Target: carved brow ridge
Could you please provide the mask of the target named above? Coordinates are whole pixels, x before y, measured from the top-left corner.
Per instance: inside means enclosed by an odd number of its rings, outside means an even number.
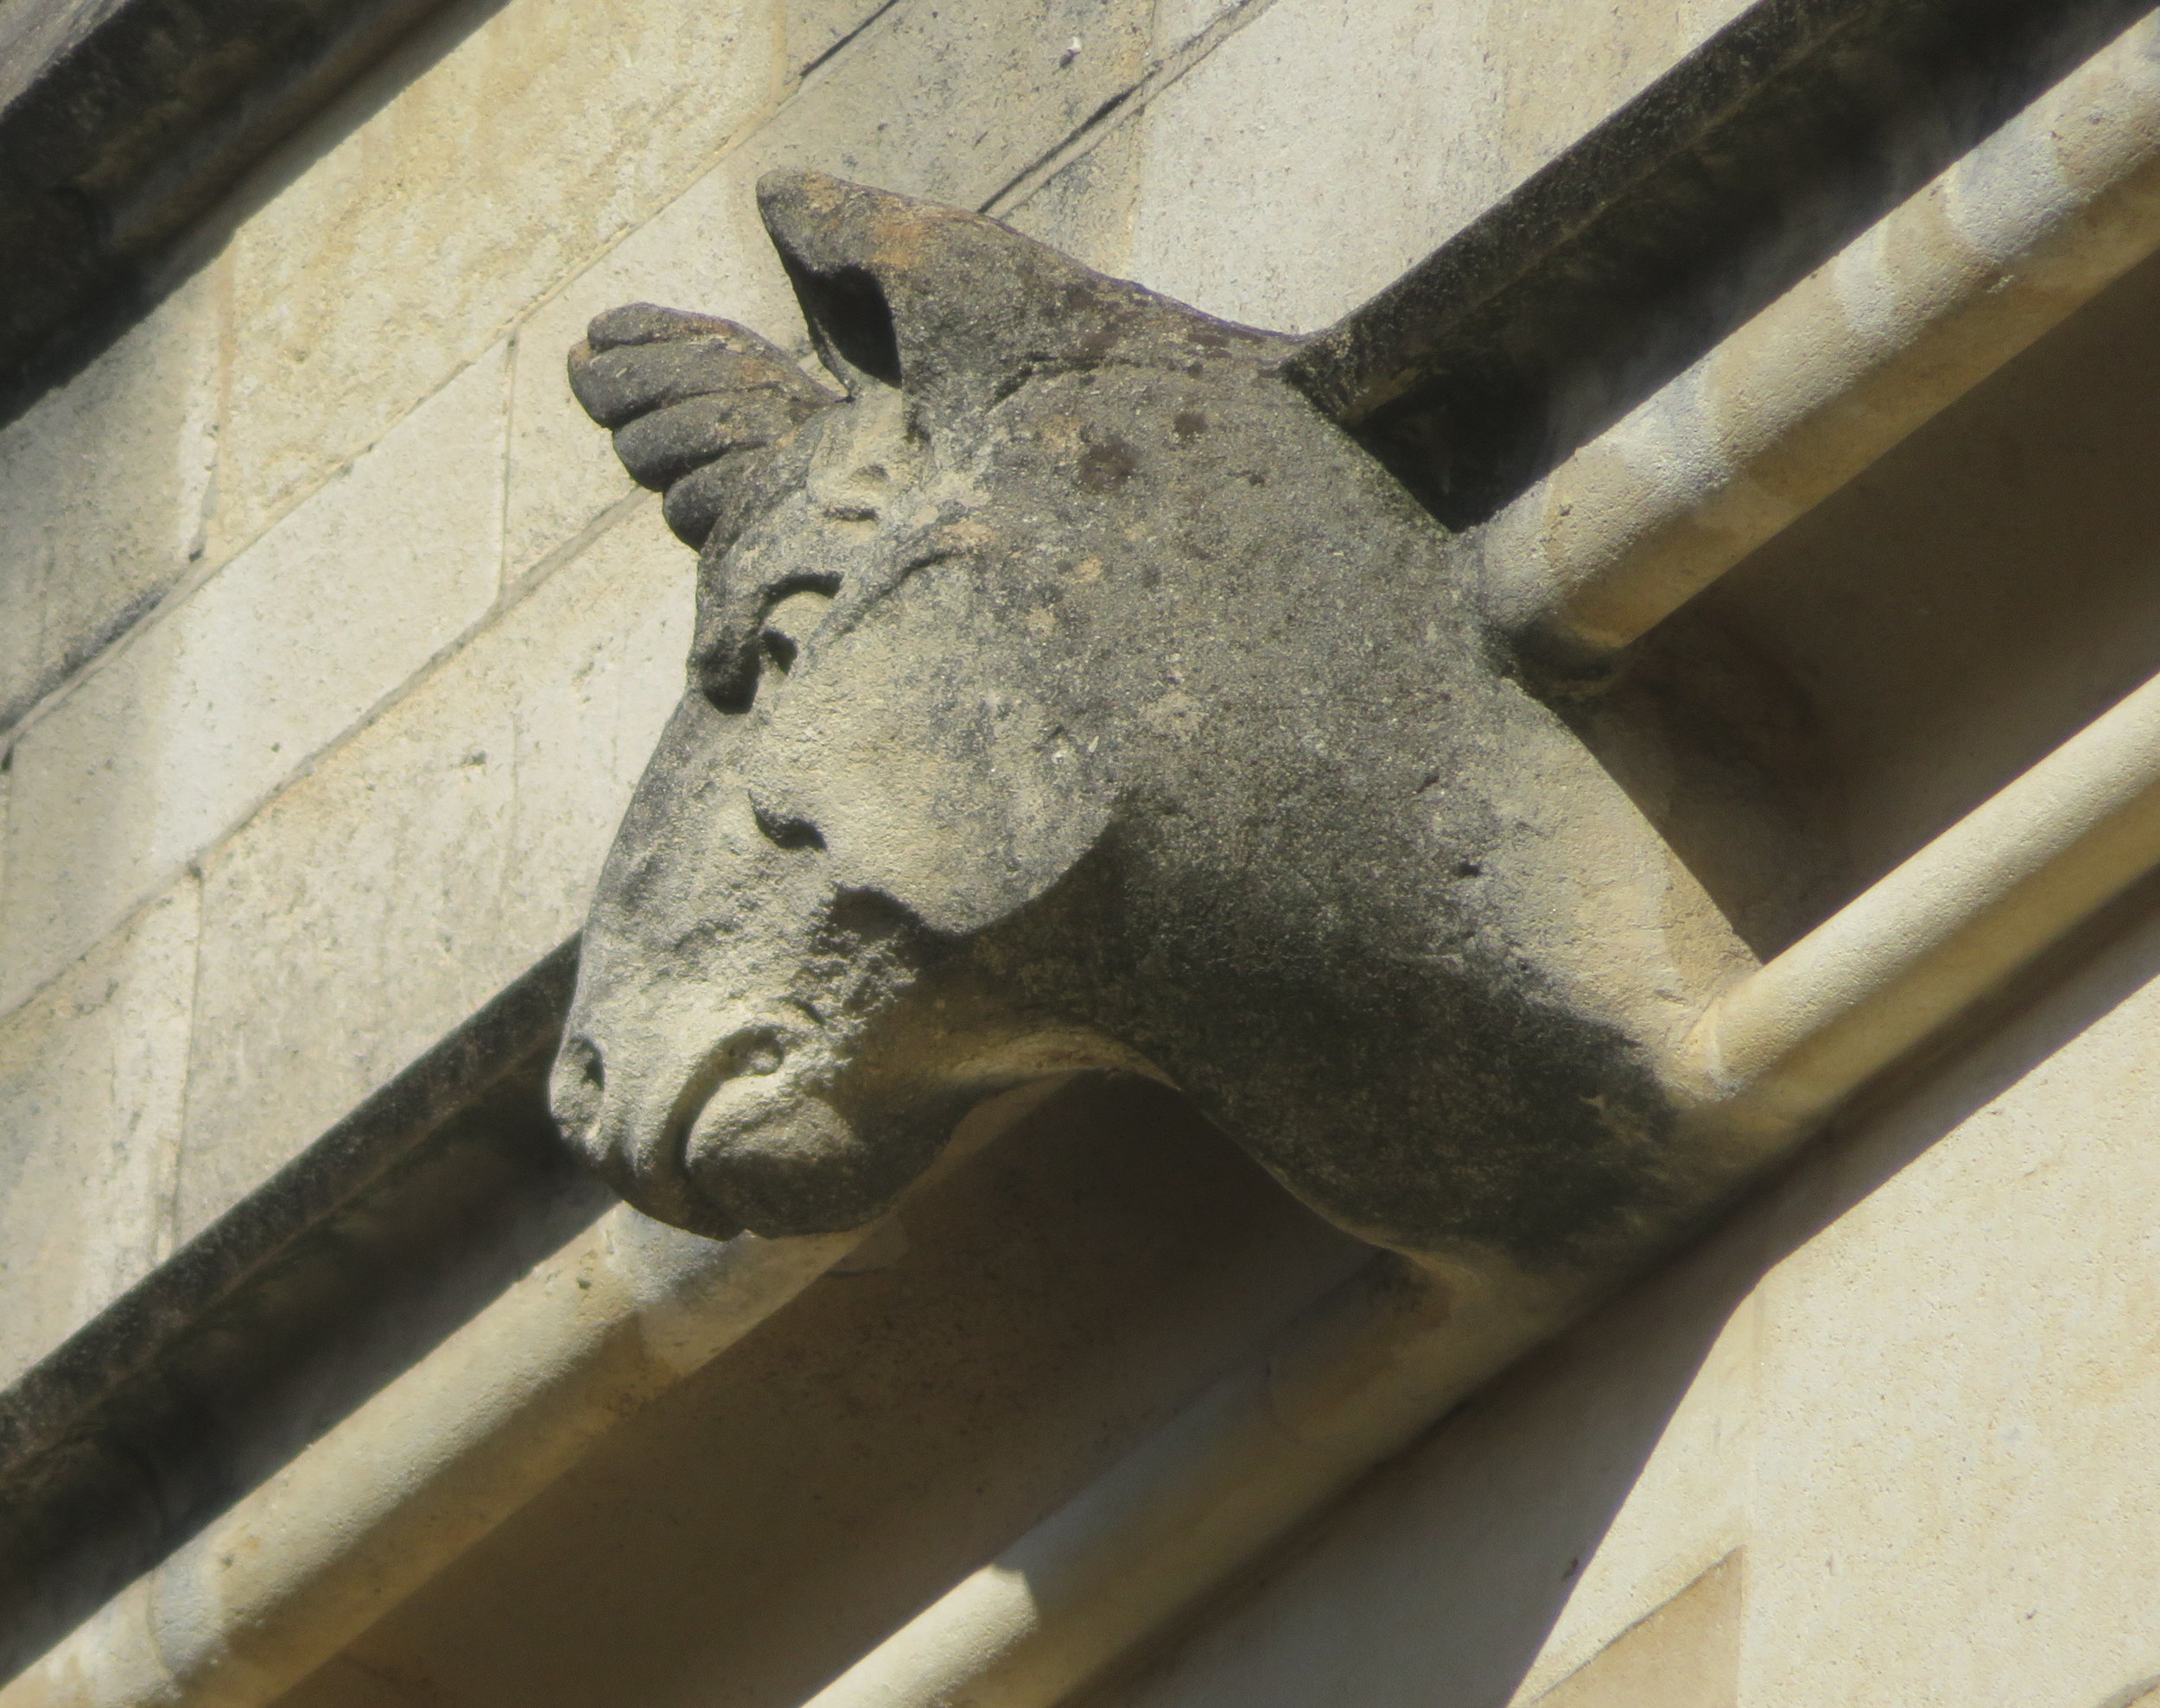
[[[819,637],[838,637],[855,631],[866,618],[924,569],[981,555],[976,547],[948,543],[931,544],[899,558],[892,566],[849,577],[831,571],[795,570],[761,583],[742,599],[740,614],[724,618],[717,632],[700,643],[692,662],[692,675],[702,692],[724,712],[746,713],[755,702],[759,675],[756,664],[759,639],[767,619],[780,602],[798,593],[816,593],[835,600],[816,632]]]

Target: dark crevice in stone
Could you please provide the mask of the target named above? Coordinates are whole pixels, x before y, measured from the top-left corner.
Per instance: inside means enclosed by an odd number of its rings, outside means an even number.
[[[901,0],[885,0],[874,11],[803,65],[798,75],[806,78],[830,61],[898,5]]]
[[[1311,341],[1286,364],[1284,373],[1394,472],[1446,526],[1473,526],[1618,419],[2151,9],[2144,0],[1762,0],[1389,288]]]
[[[978,211],[988,213],[1060,155],[1077,147],[1093,132],[1103,128],[1138,95],[1147,79],[1140,79],[1109,97],[1064,137],[1034,158],[978,204]]]
[[[10,415],[69,373],[151,305],[159,257],[244,172],[436,10],[437,0],[23,0],[0,45],[0,251],[9,260],[0,294],[0,404]]]
[[[901,359],[892,311],[876,279],[866,270],[850,267],[827,273],[816,272],[791,256],[783,255],[783,263],[814,327],[823,331],[835,350],[849,365],[890,387],[902,384]]]

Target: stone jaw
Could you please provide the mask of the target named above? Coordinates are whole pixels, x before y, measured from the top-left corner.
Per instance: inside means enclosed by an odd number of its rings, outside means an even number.
[[[1056,1071],[1142,1072],[1174,1083],[1322,1213],[1374,1241],[1420,1254],[1496,1254],[1527,1268],[1588,1264],[1693,1195],[1658,1052],[1690,1001],[1640,922],[1668,904],[1669,868],[1654,834],[1561,725],[1511,679],[1479,616],[1472,557],[1274,371],[1297,341],[1220,322],[1085,268],[989,220],[806,174],[764,185],[760,201],[843,402],[795,374],[770,344],[727,323],[640,307],[603,316],[573,360],[574,384],[702,555],[693,684],[632,804],[597,896],[556,1095],[565,1127],[643,1208],[702,1232],[791,1234],[858,1225],[886,1208],[974,1101]]]

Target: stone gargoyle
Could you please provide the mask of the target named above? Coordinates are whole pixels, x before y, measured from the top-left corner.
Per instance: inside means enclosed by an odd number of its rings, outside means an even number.
[[[765,182],[761,206],[835,391],[760,337],[727,321],[640,304],[601,314],[570,360],[573,389],[698,556],[698,616],[687,689],[637,791],[600,883],[552,1095],[562,1127],[627,1198],[661,1219],[716,1236],[841,1230],[877,1217],[933,1159],[966,1110],[1002,1090],[1076,1070],[1150,1076],[1176,1087],[1302,1199],[1357,1235],[1408,1254],[1488,1253],[1528,1267],[1590,1261],[1698,1195],[1682,1111],[1659,1065],[1737,951],[1648,822],[1557,714],[1527,689],[1481,607],[1477,556],[1278,371],[1299,340],[1211,319],[976,215],[804,173]]]

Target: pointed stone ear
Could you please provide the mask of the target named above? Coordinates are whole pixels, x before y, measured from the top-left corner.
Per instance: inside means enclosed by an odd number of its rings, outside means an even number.
[[[822,359],[854,393],[872,384],[900,387],[936,420],[981,410],[1035,374],[1099,365],[1109,359],[1186,361],[1196,340],[1219,346],[1224,334],[1272,345],[1274,336],[1223,324],[1128,283],[1095,273],[1062,253],[983,216],[805,171],[769,174],[758,187],[761,213],[799,298]]]

